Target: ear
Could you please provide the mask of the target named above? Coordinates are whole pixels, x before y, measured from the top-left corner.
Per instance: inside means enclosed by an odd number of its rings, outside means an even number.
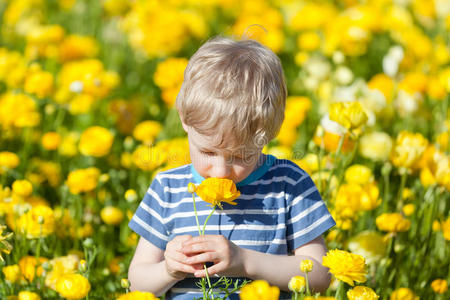
[[[182,126],[185,132],[188,133],[188,128],[189,128],[182,120],[181,122]]]

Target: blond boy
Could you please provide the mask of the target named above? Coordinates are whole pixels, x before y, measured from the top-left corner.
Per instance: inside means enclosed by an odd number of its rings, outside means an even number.
[[[192,164],[157,174],[147,193],[129,224],[131,228],[141,236],[129,269],[129,278],[132,290],[150,291],[156,295],[166,294],[166,299],[191,299],[202,296],[195,284],[199,277],[204,277],[203,263],[213,262],[207,269],[210,275],[257,279],[263,279],[285,291],[292,276],[301,275],[299,264],[301,260],[310,259],[314,262],[313,271],[308,275],[310,287],[315,291],[325,291],[329,284],[330,277],[326,268],[321,265],[322,257],[326,252],[322,234],[335,224],[310,177],[301,169],[289,160],[282,160],[262,153],[262,148],[277,135],[284,117],[286,90],[281,64],[277,56],[270,50],[253,40],[236,41],[224,38],[215,38],[204,44],[191,58],[185,72],[183,84],[176,103],[183,126],[188,136]],[[187,190],[188,182],[199,183],[207,177],[229,178],[234,181],[241,193],[235,206],[226,203],[209,219],[205,236],[198,236],[191,196]],[[201,224],[212,209],[199,199],[197,207]]]

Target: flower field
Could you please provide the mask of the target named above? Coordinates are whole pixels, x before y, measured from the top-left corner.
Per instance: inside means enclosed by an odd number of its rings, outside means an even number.
[[[139,237],[128,228],[128,223],[156,172],[190,163],[188,144],[174,105],[188,59],[203,42],[216,35],[256,39],[274,51],[282,61],[289,93],[284,122],[277,137],[265,147],[264,152],[294,161],[311,175],[338,225],[325,235],[329,251],[324,261],[334,278],[328,291],[320,296],[308,295],[304,279],[298,278],[290,284],[294,299],[320,299],[449,299],[450,265],[450,113],[450,2],[446,0],[212,0],[133,0],[0,0],[0,299],[155,299],[149,294],[128,293],[127,270]],[[277,290],[263,282],[255,281],[243,290],[241,299],[278,299]],[[258,296],[257,291],[266,291],[264,296]],[[304,264],[298,270],[310,270]]]

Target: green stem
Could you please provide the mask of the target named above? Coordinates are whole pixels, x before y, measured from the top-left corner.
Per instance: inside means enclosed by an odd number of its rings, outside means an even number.
[[[306,271],[305,275],[306,287],[306,291],[308,296],[312,296],[311,295],[309,287],[308,277],[308,273]]]
[[[215,212],[216,206],[214,206],[212,211],[211,212],[208,216],[204,223],[203,229],[201,234],[204,235],[205,233],[206,225],[208,221],[214,212]]]
[[[397,206],[397,210],[401,210],[403,206],[403,191],[405,186],[407,175],[407,174],[408,173],[404,172],[401,177],[401,181],[398,198]]]
[[[197,211],[196,206],[195,196],[193,193],[192,197],[193,195],[193,204],[195,216],[197,226],[199,234],[200,235],[202,235],[199,223]]]
[[[339,280],[338,286],[336,292],[336,299],[343,300],[345,300],[345,291],[344,282],[340,281]]]

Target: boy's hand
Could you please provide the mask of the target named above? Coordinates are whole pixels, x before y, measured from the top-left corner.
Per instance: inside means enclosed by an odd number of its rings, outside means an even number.
[[[186,261],[187,264],[196,265],[200,264],[202,265],[207,262],[214,262],[213,266],[207,268],[209,275],[219,274],[226,276],[244,276],[244,268],[242,256],[242,249],[221,235],[204,235],[202,236],[198,236],[188,239],[183,242],[182,252],[188,257]],[[205,277],[205,271],[203,268],[193,273],[197,277]]]
[[[164,254],[166,266],[166,269],[169,275],[175,279],[180,280],[184,279],[188,273],[192,274],[204,267],[200,264],[196,264],[188,263],[187,261],[189,257],[182,252],[183,243],[193,238],[189,235],[180,235],[182,236],[177,236],[167,244]]]

